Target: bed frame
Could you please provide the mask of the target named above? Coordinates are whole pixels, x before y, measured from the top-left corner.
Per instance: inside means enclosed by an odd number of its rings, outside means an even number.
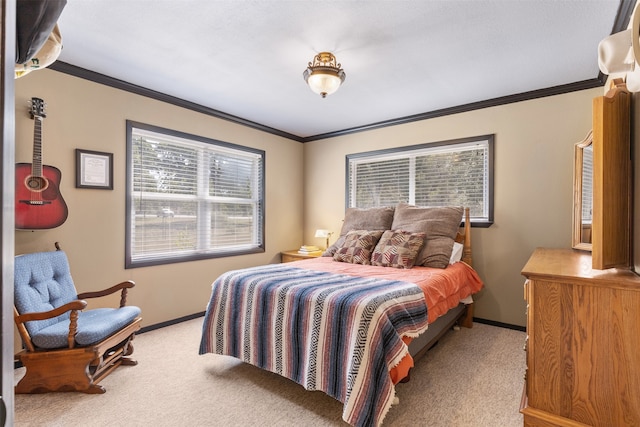
[[[434,323],[430,324],[426,332],[422,334],[411,342],[409,346],[409,351],[414,360],[417,361],[426,354],[429,349],[435,345],[442,336],[452,328],[458,325],[471,328],[473,323],[473,303],[468,304],[460,304],[437,319]],[[471,238],[470,227],[470,217],[469,208],[465,208],[465,216],[464,225],[458,233],[456,237],[455,241],[463,244],[463,250],[462,261],[472,266]],[[408,381],[409,375],[404,379]]]

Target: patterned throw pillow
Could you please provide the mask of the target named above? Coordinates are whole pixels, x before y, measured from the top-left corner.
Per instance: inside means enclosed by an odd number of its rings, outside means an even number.
[[[437,268],[446,268],[449,264],[455,238],[461,223],[464,209],[460,207],[423,207],[411,205],[404,203],[399,203],[396,207],[391,230],[400,230],[426,233],[427,237],[424,245],[417,257],[415,265]]]
[[[348,208],[345,214],[344,221],[338,238],[322,255],[326,257],[333,256],[337,249],[343,246],[346,235],[349,231],[360,230],[387,230],[391,229],[391,225],[394,217],[394,207],[377,207],[364,209],[358,208]]]
[[[336,251],[333,255],[333,259],[337,261],[358,264],[369,265],[372,252],[383,233],[383,230],[376,231],[358,230],[352,230],[347,233],[343,244]]]
[[[395,230],[397,231],[388,230],[384,232],[371,257],[371,265],[378,266],[400,268],[408,269],[412,268],[419,252],[425,243],[426,237],[426,233],[413,233],[406,231]]]

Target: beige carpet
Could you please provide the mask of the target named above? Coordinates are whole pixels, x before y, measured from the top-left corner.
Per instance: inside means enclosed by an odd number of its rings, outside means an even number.
[[[52,393],[40,395],[15,395],[15,426],[22,426],[228,426],[348,426],[341,420],[342,404],[320,392],[310,392],[293,382],[230,358],[211,354],[200,356],[198,350],[202,318],[139,335],[135,341],[135,355],[140,364],[134,367],[120,367],[102,382],[108,391],[102,395],[87,395],[79,393]],[[525,333],[476,323],[473,328],[449,332],[413,369],[411,382],[395,386],[401,403],[391,408],[383,426],[405,426],[506,427],[522,425],[522,418],[518,411],[522,391],[525,356],[523,349]],[[16,380],[23,374],[20,368],[16,373]]]

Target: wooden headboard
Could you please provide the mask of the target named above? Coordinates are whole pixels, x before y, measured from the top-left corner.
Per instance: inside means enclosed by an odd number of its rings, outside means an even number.
[[[456,242],[463,244],[463,250],[462,261],[473,267],[472,258],[471,244],[470,221],[470,211],[468,207],[464,209],[464,226],[459,230],[455,239]]]

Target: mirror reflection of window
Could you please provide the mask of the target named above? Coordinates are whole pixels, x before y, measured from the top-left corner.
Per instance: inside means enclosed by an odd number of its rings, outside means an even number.
[[[591,243],[591,229],[592,219],[593,197],[593,145],[583,148],[582,177],[582,209],[581,222],[582,226],[581,239],[580,239],[582,243]]]
[[[585,139],[574,144],[574,178],[573,209],[572,236],[572,247],[579,250],[592,251],[593,194],[593,156],[594,152],[593,145],[593,132],[589,131]]]

